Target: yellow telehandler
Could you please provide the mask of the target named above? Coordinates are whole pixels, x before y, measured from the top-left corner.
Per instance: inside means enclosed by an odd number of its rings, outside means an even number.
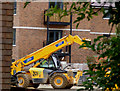
[[[82,71],[79,70],[77,73],[75,77],[73,77],[73,72],[71,71],[67,71],[63,69],[61,69],[61,65],[58,56],[56,54],[52,54],[55,52],[66,46],[71,45],[75,42],[81,45],[83,44],[82,38],[81,40],[77,35],[73,36],[72,35],[68,35],[40,49],[20,59],[13,62],[11,68],[11,76],[12,74],[11,80],[12,85],[17,85],[15,86],[25,88],[29,86],[34,86],[32,87],[36,88],[40,85],[38,84],[51,84],[53,88],[58,89],[66,88],[70,88],[75,84],[77,84],[80,77],[81,75],[82,77]],[[85,39],[88,41],[90,40]]]

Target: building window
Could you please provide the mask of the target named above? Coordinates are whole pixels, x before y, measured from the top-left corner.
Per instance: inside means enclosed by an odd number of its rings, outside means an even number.
[[[13,29],[13,45],[16,45],[16,29]]]
[[[49,33],[48,37],[49,35],[48,39],[48,43],[51,43],[61,38],[62,38],[62,31],[60,30],[56,31],[58,30],[51,30],[50,29]]]
[[[105,14],[107,15],[103,16],[103,19],[110,19],[110,13],[108,13],[108,10],[105,10]]]
[[[49,8],[53,7],[53,9],[56,5],[58,9],[60,9],[58,8],[63,9],[63,2],[49,2]]]
[[[16,15],[17,3],[17,1],[15,0],[14,5],[14,14]]]

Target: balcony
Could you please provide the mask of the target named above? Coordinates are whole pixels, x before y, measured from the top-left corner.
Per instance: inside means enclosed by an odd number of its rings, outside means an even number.
[[[53,16],[49,17],[49,24],[52,25],[66,25],[64,26],[70,25],[70,15],[66,16],[64,16],[61,20],[58,15],[59,14],[54,14]],[[47,16],[45,16],[47,10],[45,10],[44,13],[44,24],[47,24]]]

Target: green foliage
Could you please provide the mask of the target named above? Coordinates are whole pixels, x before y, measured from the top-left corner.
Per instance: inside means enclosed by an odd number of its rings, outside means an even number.
[[[109,7],[109,11],[107,11],[111,14],[110,18],[109,23],[110,24],[116,25],[119,24],[120,20],[120,2],[116,2],[115,4],[115,8],[117,9],[113,9],[112,6]]]
[[[88,62],[89,70],[86,70],[86,75],[90,75],[89,79],[85,82],[84,81],[84,86],[89,90],[93,90],[93,87],[96,86],[99,88],[103,88],[101,89],[106,90],[108,87],[110,91],[111,90],[113,89],[111,88],[116,88],[115,85],[116,83],[118,87],[119,85],[120,87],[120,81],[119,83],[120,75],[120,68],[119,70],[120,66],[120,36],[118,36],[118,33],[116,36],[112,36],[108,38],[103,36],[98,36],[95,40],[94,38],[94,43],[91,45],[87,45],[89,44],[85,42],[83,45],[85,45],[90,48],[94,51],[100,55],[99,58],[99,62],[94,62],[94,60],[95,59],[89,58]],[[95,63],[90,64],[91,61],[92,63],[92,61]],[[101,62],[100,59],[103,58],[103,59]],[[110,72],[108,75],[107,72]],[[120,32],[120,29],[119,30]],[[89,80],[90,79],[92,80]]]
[[[94,67],[93,63],[94,65],[96,62],[96,61],[95,57],[88,57],[86,58],[89,69],[90,70],[92,71]],[[87,74],[87,73],[86,72],[86,74]]]
[[[54,13],[58,14],[60,18],[60,19],[65,16],[67,16],[71,14],[73,15],[77,15],[78,16],[74,22],[72,23],[77,23],[76,28],[78,28],[80,21],[86,18],[89,20],[93,18],[94,15],[98,16],[96,15],[98,15],[97,12],[94,12],[92,6],[91,8],[91,4],[88,2],[82,3],[84,2],[73,2],[70,7],[69,9],[68,6],[69,5],[71,4],[67,2],[68,3],[64,3],[64,8],[63,9],[59,9],[56,7],[52,8],[51,6],[50,10],[49,8],[47,14],[46,15],[51,17]]]
[[[109,20],[109,24],[112,28],[115,25],[116,29],[116,35],[114,36],[107,37],[103,36],[99,36],[95,39],[94,40],[93,44],[91,45],[86,42],[81,46],[80,47],[80,48],[85,47],[91,48],[94,51],[98,54],[99,54],[99,58],[98,56],[99,61],[95,63],[93,58],[87,58],[87,62],[88,64],[89,70],[85,70],[84,72],[86,72],[86,75],[90,75],[90,77],[82,84],[84,85],[86,90],[90,90],[90,91],[94,89],[93,87],[95,86],[99,88],[102,88],[103,91],[106,90],[113,91],[113,88],[115,88],[115,91],[116,91],[120,90],[120,89],[116,89],[118,88],[116,87],[120,88],[120,81],[119,83],[120,77],[120,45],[120,2],[116,2],[115,5],[115,6],[114,10],[112,6],[108,7],[108,12],[106,13],[104,12],[104,8],[101,8],[101,13],[102,11],[104,16],[106,16],[109,12],[111,15]],[[112,29],[111,27],[111,31],[110,31],[111,33]],[[90,63],[93,62],[92,64]],[[102,57],[102,61],[101,59]],[[116,86],[117,85],[117,87]]]
[[[59,9],[56,7],[53,8],[52,6],[49,10],[48,8],[48,13],[45,15],[50,16],[51,16],[55,13],[57,13],[59,15],[60,19],[65,16],[70,15],[68,14],[76,15],[78,16],[74,22],[72,23],[77,23],[76,28],[78,28],[79,22],[84,19],[86,18],[88,21],[94,17],[92,16],[98,16],[98,12],[100,11],[103,12],[103,16],[105,16],[109,14],[110,12],[111,16],[110,14],[109,24],[113,25],[112,26],[113,28],[113,26],[118,24],[120,20],[120,13],[119,2],[116,2],[115,5],[116,10],[115,8],[114,10],[112,6],[110,6],[108,8],[108,12],[105,12],[104,5],[105,4],[107,3],[105,3],[101,4],[101,8],[97,11],[94,11],[94,8],[92,7],[90,2],[73,2],[70,7],[69,9],[68,6],[69,5],[71,4],[67,2],[65,3],[64,1],[64,7],[63,9]]]
[[[25,2],[24,7],[25,9],[27,6],[30,2]]]

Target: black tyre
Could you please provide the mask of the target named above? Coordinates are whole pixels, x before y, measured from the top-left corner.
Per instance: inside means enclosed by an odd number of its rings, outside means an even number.
[[[39,86],[39,84],[33,84],[34,89],[35,88],[38,88]]]
[[[66,76],[61,73],[57,73],[55,74],[51,77],[50,82],[53,88],[57,89],[61,89],[66,88],[66,87],[68,83],[67,78],[65,77]]]
[[[66,89],[70,89],[73,85],[74,84],[70,84],[66,86]]]
[[[17,79],[18,77],[18,80],[17,87],[26,88],[29,86],[30,82],[27,76],[28,75],[22,74],[18,74]]]

